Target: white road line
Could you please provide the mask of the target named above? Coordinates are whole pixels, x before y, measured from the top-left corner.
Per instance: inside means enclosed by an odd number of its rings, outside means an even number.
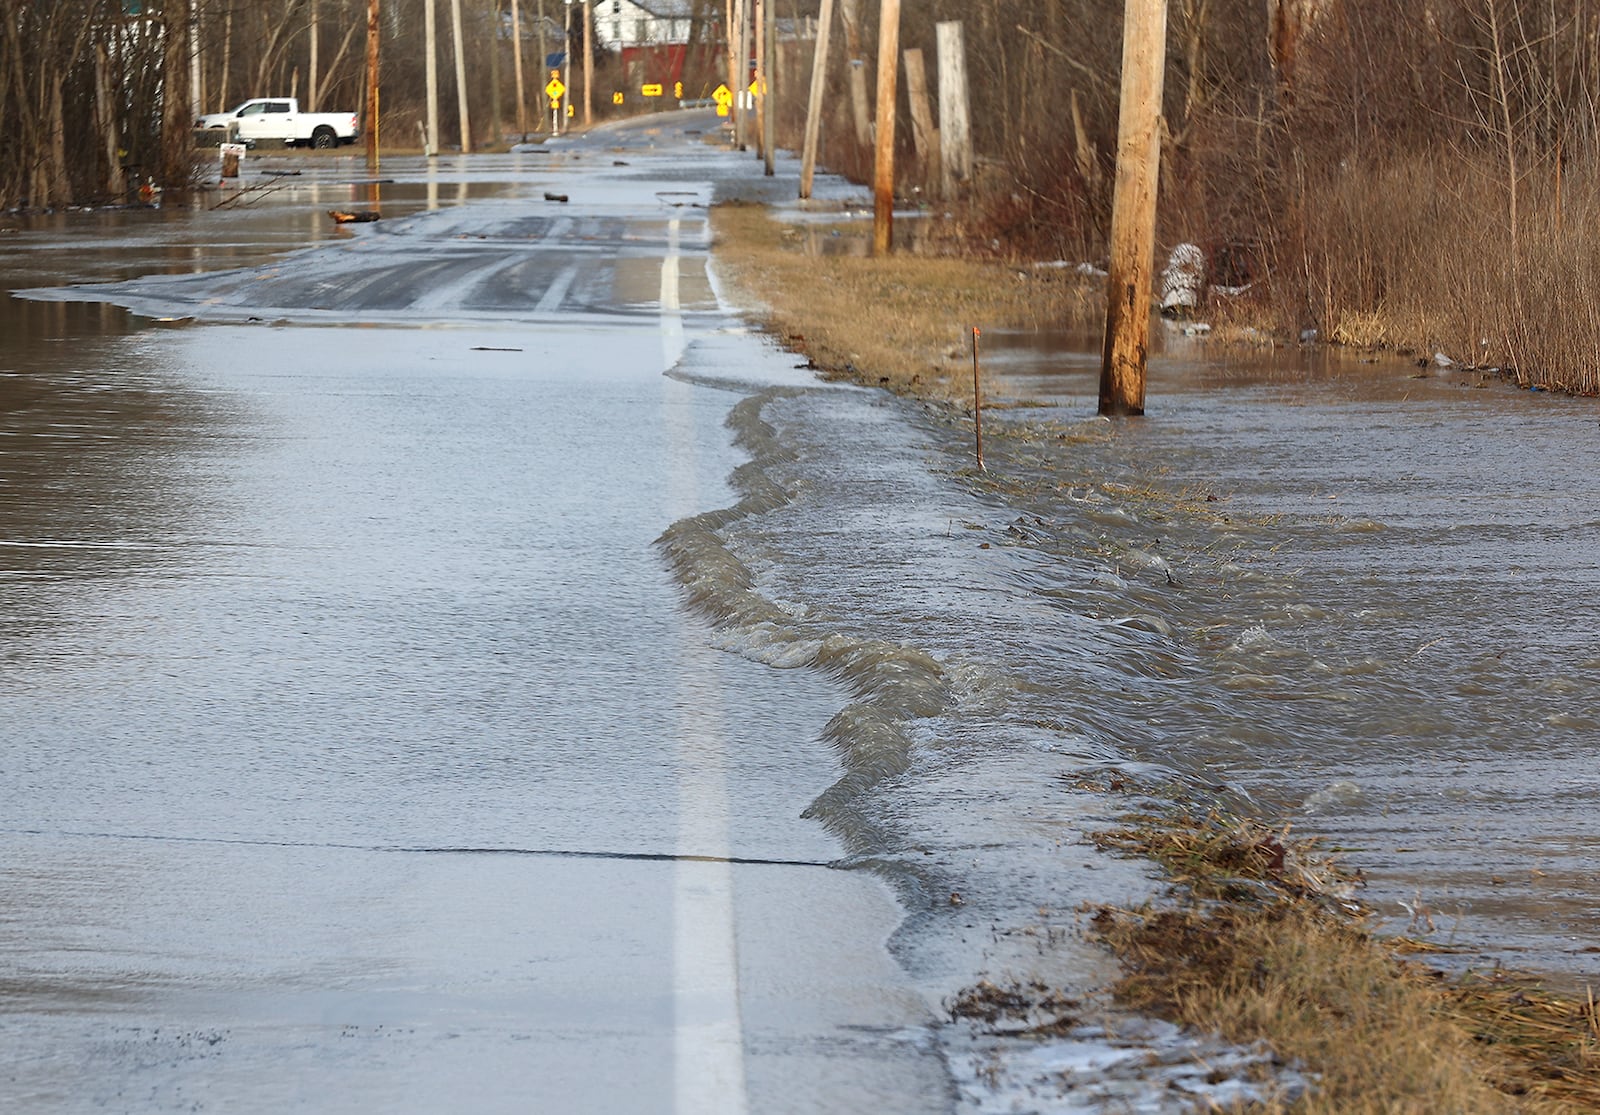
[[[745,1115],[747,1109],[732,866],[726,862],[679,861],[674,866],[674,1109],[677,1115]],[[729,852],[727,742],[722,729],[722,709],[704,698],[683,702],[676,759],[679,781],[677,852],[726,858]],[[679,509],[692,506],[698,492],[692,395],[696,389],[671,377],[662,377],[663,413],[672,437],[674,503]],[[679,221],[672,220],[662,269],[660,302],[664,368],[674,367],[684,351],[683,325],[678,299]],[[713,676],[708,657],[716,653],[704,642],[697,627],[684,630],[681,661],[687,688],[702,695],[716,692],[714,685],[692,683]]]
[[[679,288],[679,262],[680,220],[675,218],[668,222],[668,239],[667,250],[662,265],[659,301],[661,318],[664,369],[671,369],[681,358],[685,347]]]
[[[535,313],[554,313],[560,308],[576,276],[576,263],[563,268],[552,281],[544,294],[535,306]]]

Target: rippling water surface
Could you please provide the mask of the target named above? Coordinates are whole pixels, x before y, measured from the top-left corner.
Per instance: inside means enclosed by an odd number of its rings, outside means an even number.
[[[1093,419],[1098,359],[1075,337],[985,338],[999,398],[1031,404],[990,413],[986,476],[970,464],[970,427],[930,413],[896,449],[925,468],[924,480],[857,486],[830,457],[834,442],[875,458],[886,450],[856,422],[796,403],[783,435],[811,448],[800,460],[831,475],[824,498],[752,532],[767,546],[782,529],[784,557],[767,566],[778,596],[940,655],[954,690],[949,714],[914,722],[929,772],[960,769],[977,798],[1016,799],[1015,765],[1104,785],[1108,769],[1183,785],[1187,794],[1291,819],[1300,831],[1328,837],[1366,877],[1387,928],[1460,949],[1458,963],[1527,966],[1575,984],[1591,979],[1600,935],[1594,900],[1600,848],[1594,757],[1600,675],[1600,483],[1592,464],[1600,445],[1594,403],[1517,391],[1477,377],[1305,352],[1205,349],[1174,335],[1152,369],[1147,418],[1113,424]],[[883,808],[914,812],[910,788]],[[852,555],[848,574],[832,571],[839,552]]]

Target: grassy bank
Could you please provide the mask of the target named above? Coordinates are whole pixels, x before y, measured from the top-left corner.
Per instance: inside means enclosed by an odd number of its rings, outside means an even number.
[[[1242,1043],[1264,1040],[1284,1059],[1304,1064],[1320,1083],[1315,1092],[1290,1106],[1266,1108],[1318,1115],[1568,1113],[1600,1111],[1600,1020],[1593,1003],[1544,994],[1533,981],[1508,976],[1448,978],[1416,959],[1413,941],[1376,938],[1355,898],[1355,877],[1287,830],[1237,818],[1173,815],[1134,818],[1126,827],[1097,836],[1101,847],[1155,858],[1174,878],[1173,892],[1160,903],[1134,910],[1100,909],[1092,930],[1122,961],[1123,975],[1114,990],[1122,1004]]]
[[[1103,848],[1156,859],[1175,881],[1170,895],[1145,909],[1099,910],[1092,931],[1122,962],[1124,975],[1112,991],[1126,1006],[1241,1042],[1261,1040],[1320,1079],[1318,1091],[1281,1110],[1301,1112],[1526,1112],[1532,1115],[1600,1110],[1600,1019],[1593,1004],[1549,996],[1525,981],[1448,979],[1417,958],[1414,944],[1376,937],[1353,898],[1352,879],[1336,864],[1282,830],[1243,820],[1176,814],[1138,818],[1100,838]],[[713,213],[718,266],[760,321],[825,373],[937,400],[960,401],[970,368],[969,327],[1090,326],[1100,313],[1099,285],[1056,272],[1045,278],[997,263],[903,256],[877,260],[807,251],[809,236],[781,225],[760,208],[738,206]]]
[[[958,393],[970,379],[970,328],[1082,328],[1103,314],[1103,290],[1073,273],[934,255],[895,254],[883,260],[814,251],[812,245],[833,240],[826,225],[814,237],[774,220],[763,206],[720,205],[712,214],[718,264],[734,280],[746,307],[767,329],[795,351],[806,354],[824,375],[941,399]]]

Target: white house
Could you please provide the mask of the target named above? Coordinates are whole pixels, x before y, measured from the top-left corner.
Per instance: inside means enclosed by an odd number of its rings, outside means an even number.
[[[685,44],[689,41],[696,5],[695,0],[595,0],[593,14],[597,44],[610,50],[649,45]],[[714,17],[721,9],[721,4],[698,4],[702,11],[702,17]]]

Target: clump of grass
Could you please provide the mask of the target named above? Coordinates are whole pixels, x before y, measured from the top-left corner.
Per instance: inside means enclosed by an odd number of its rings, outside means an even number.
[[[1103,291],[1072,272],[1023,270],[998,262],[909,254],[875,258],[807,253],[803,238],[793,236],[761,206],[722,205],[711,213],[718,263],[732,275],[741,291],[761,303],[752,309],[773,334],[830,376],[936,398],[959,398],[971,378],[971,328],[1082,327],[1103,312]]]
[[[1510,977],[1448,979],[1375,935],[1353,893],[1361,877],[1285,827],[1211,814],[1205,817],[1142,818],[1097,838],[1101,846],[1152,857],[1174,876],[1174,900],[1136,909],[1099,908],[1092,919],[1093,932],[1117,954],[1124,970],[1113,991],[1122,1004],[1242,1043],[1266,1041],[1280,1057],[1299,1062],[1321,1082],[1315,1092],[1289,1105],[1263,1108],[1308,1113],[1559,1113],[1600,1110],[1600,1025],[1591,1000],[1567,1000]]]

